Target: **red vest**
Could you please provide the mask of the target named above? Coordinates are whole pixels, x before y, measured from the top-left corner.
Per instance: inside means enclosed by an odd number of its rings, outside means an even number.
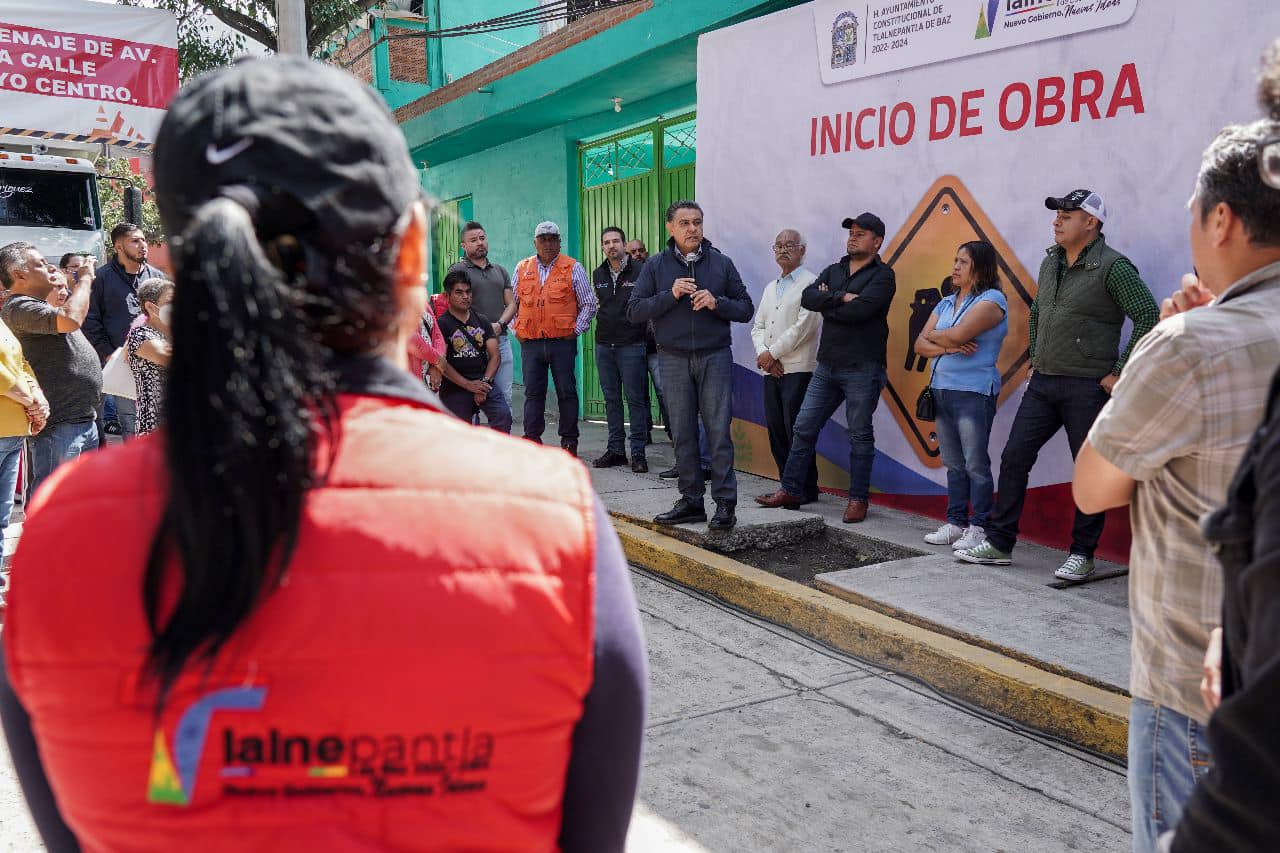
[[[512,326],[518,339],[523,340],[570,337],[574,335],[579,307],[572,280],[572,272],[577,261],[561,253],[553,263],[544,283],[540,282],[538,258],[534,256],[524,259],[516,265],[514,286],[519,300],[517,316]]]
[[[158,724],[152,713],[153,692],[138,682],[148,635],[141,600],[142,574],[163,498],[161,444],[152,435],[64,467],[44,488],[24,528],[4,630],[9,677],[27,710],[60,811],[86,850],[305,850],[468,849],[553,850],[556,846],[571,738],[593,675],[594,521],[591,486],[583,468],[562,454],[469,425],[410,401],[343,395],[341,442],[328,484],[309,495],[296,554],[285,576],[217,658],[209,674],[197,663],[179,680]]]

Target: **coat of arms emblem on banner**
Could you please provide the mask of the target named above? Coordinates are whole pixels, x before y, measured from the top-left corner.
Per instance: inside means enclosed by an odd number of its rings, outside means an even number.
[[[832,43],[831,68],[841,68],[855,64],[857,60],[858,42],[858,19],[852,12],[846,11],[837,16],[832,26]]]

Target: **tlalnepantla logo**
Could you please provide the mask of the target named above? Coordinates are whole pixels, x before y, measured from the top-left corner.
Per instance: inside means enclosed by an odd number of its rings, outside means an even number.
[[[193,701],[179,716],[170,742],[163,725],[155,731],[147,789],[148,803],[186,807],[194,802],[203,762],[213,762],[217,768],[216,779],[206,772],[205,784],[218,783],[212,791],[201,790],[201,801],[222,798],[313,798],[318,796],[403,797],[454,796],[484,791],[496,740],[491,733],[464,727],[431,732],[399,733],[308,731],[305,725],[266,724],[256,712],[265,711],[268,689],[262,685],[218,688]]]
[[[994,31],[996,18],[1001,0],[986,0],[986,3],[980,4],[977,27],[975,34],[975,39],[989,38]]]

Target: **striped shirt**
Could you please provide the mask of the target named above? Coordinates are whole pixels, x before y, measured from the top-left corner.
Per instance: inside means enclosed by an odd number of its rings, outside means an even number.
[[[1280,262],[1258,270],[1229,287],[1214,304],[1166,319],[1139,343],[1128,366],[1090,432],[1089,441],[1102,456],[1138,482],[1131,506],[1132,532],[1129,590],[1132,630],[1130,694],[1203,722],[1209,717],[1199,693],[1202,662],[1210,631],[1221,622],[1222,570],[1200,529],[1200,518],[1225,502],[1230,481],[1253,433],[1263,418],[1271,377],[1280,358]]]

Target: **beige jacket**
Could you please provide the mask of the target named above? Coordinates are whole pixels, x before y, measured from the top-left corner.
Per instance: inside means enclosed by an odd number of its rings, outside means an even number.
[[[816,275],[802,266],[794,272],[781,300],[777,298],[778,278],[766,286],[754,319],[751,334],[757,357],[767,350],[781,363],[786,373],[810,373],[815,370],[821,315],[801,307],[801,297],[804,290],[816,280]]]

